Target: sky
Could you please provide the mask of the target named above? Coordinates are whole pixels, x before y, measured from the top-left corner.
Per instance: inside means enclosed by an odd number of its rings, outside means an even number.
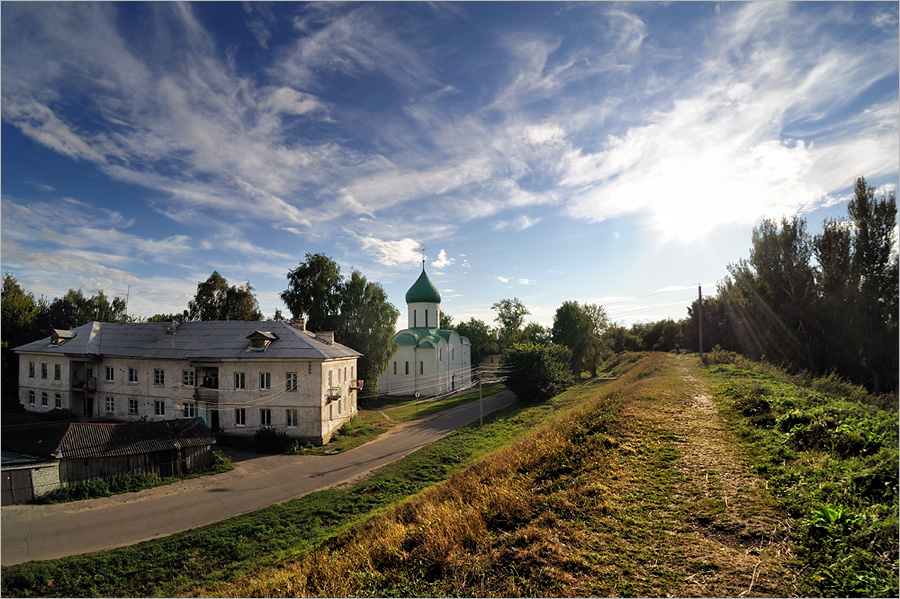
[[[281,309],[287,273],[314,252],[328,255],[348,277],[354,268],[383,287],[406,327],[405,293],[421,272],[423,244],[428,274],[443,295],[441,309],[457,322],[475,318],[494,324],[496,301],[518,298],[531,313],[525,319],[552,327],[554,312],[565,300],[600,305],[619,324],[684,318],[699,289],[711,296],[730,264],[749,256],[752,229],[767,218],[802,216],[814,234],[825,219],[843,217],[857,176],[883,191],[896,191],[900,174],[900,47],[897,2],[732,2],[194,3],[9,2],[2,1],[0,172],[2,227],[0,267],[36,296],[60,297],[70,288],[128,298],[128,313],[142,317],[185,310],[199,283],[216,270],[232,284],[250,283],[267,318]]]

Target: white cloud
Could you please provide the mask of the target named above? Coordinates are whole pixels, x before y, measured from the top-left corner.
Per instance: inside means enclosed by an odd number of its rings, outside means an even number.
[[[455,263],[455,258],[449,258],[446,253],[445,249],[441,249],[438,256],[437,260],[431,262],[431,265],[438,269],[443,269]]]
[[[499,275],[495,275],[494,278],[495,278],[499,281],[504,284],[509,283],[510,279],[506,277]]]
[[[415,240],[408,238],[397,240],[384,240],[373,237],[360,235],[350,232],[360,244],[363,251],[368,253],[375,262],[389,267],[413,263],[421,261],[421,254],[419,253],[420,243]]]

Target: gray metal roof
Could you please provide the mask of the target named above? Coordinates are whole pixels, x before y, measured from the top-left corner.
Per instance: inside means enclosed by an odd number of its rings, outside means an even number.
[[[215,437],[200,417],[182,420],[112,424],[104,423],[49,423],[4,427],[2,434],[2,446],[5,451],[43,458],[75,459],[80,458],[122,456],[174,449],[179,445],[183,447],[205,446],[215,444]]]
[[[35,352],[76,356],[83,355],[195,360],[246,359],[297,359],[320,360],[362,356],[359,352],[338,343],[330,344],[308,331],[300,330],[283,321],[189,321],[176,325],[169,322],[135,323],[103,323],[95,321],[73,329],[74,337],[57,345],[52,344],[52,336],[14,348],[18,352]],[[266,348],[251,348],[248,337],[259,333],[269,333],[275,337]]]

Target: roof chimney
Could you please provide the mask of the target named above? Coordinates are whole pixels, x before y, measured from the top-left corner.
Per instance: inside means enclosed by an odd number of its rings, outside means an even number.
[[[315,334],[317,338],[330,345],[334,344],[334,331],[329,331],[327,332],[316,332]]]
[[[292,326],[302,331],[305,331],[305,319],[302,317],[292,319],[291,324]]]

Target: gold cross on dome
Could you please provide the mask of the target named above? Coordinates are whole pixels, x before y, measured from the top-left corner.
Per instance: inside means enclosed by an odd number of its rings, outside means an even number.
[[[422,255],[422,263],[424,264],[426,261],[426,253],[428,248],[422,243],[420,248],[418,250]]]

